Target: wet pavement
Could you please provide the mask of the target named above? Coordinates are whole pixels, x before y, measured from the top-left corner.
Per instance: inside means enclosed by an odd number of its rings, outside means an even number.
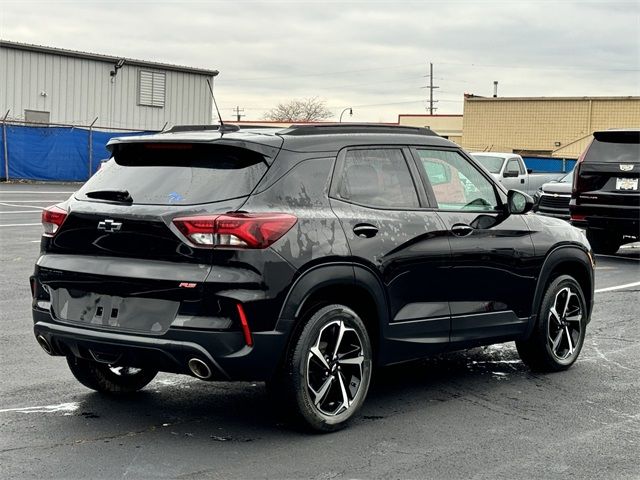
[[[640,478],[640,284],[640,248],[622,248],[617,256],[597,256],[595,308],[581,357],[571,370],[550,375],[532,374],[521,364],[512,342],[439,356],[424,361],[379,370],[360,416],[345,430],[325,436],[293,431],[272,415],[262,383],[206,383],[187,377],[162,374],[138,395],[121,399],[106,398],[79,385],[71,375],[64,359],[47,357],[32,336],[28,279],[39,250],[39,207],[64,199],[74,186],[28,185],[0,185],[0,260],[3,272],[0,282],[0,461],[2,478],[350,478],[612,478]]]

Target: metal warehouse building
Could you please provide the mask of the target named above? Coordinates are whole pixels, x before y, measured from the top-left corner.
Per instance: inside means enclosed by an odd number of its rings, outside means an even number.
[[[574,159],[585,149],[594,131],[615,128],[640,127],[640,97],[479,97],[465,94],[461,145],[466,149],[472,151],[497,151],[518,153],[527,156],[552,157]]]
[[[159,130],[166,124],[210,124],[212,115],[212,102],[207,83],[217,75],[216,71],[89,53],[4,41],[0,41],[0,120],[9,110],[8,119],[37,123],[89,125],[93,122],[99,127],[144,130]]]

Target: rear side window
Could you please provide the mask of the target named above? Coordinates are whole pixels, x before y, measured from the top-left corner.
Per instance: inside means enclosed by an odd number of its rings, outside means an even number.
[[[640,132],[597,132],[594,139],[585,156],[584,162],[600,162],[623,163],[635,163],[640,162]]]
[[[416,190],[405,158],[401,149],[381,149],[358,149],[348,151],[338,168],[336,197],[343,200],[372,207],[393,208],[419,208],[419,202]]]
[[[268,168],[263,156],[256,152],[243,148],[224,145],[192,144],[131,143],[120,145],[114,154],[114,158],[105,164],[75,195],[80,200],[97,201],[88,197],[87,193],[113,190],[127,192],[135,204],[174,205],[188,205],[215,202],[246,196],[253,190]]]

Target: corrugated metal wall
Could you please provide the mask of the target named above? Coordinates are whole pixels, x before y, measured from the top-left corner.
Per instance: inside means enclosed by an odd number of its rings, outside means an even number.
[[[10,108],[10,118],[24,120],[24,109],[50,111],[50,122],[88,125],[98,116],[97,126],[151,130],[161,129],[164,124],[211,124],[212,103],[206,81],[213,78],[206,75],[135,66],[125,64],[114,79],[109,75],[114,66],[107,62],[0,47],[0,118]],[[166,73],[166,100],[163,108],[138,105],[138,73],[140,69]]]

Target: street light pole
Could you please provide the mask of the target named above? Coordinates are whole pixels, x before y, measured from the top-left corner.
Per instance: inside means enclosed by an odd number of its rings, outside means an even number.
[[[339,121],[341,124],[342,120],[343,114],[348,111],[350,116],[353,114],[352,108],[351,107],[347,107],[341,112]]]

